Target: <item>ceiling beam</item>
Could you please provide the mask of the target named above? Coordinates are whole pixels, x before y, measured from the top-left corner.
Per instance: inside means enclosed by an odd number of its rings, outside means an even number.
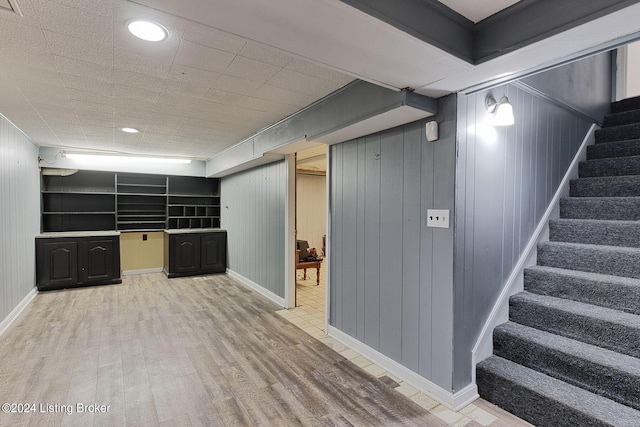
[[[396,0],[392,1],[384,0],[340,0],[343,2],[359,10],[399,29],[416,38],[468,62],[473,63],[473,34],[474,26],[473,22],[439,2],[434,0]]]

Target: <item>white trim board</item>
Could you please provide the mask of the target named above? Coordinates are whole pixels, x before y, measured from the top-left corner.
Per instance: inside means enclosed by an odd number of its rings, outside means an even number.
[[[17,319],[23,311],[30,303],[34,299],[38,292],[35,286],[23,299],[9,314],[5,319],[0,322],[0,336],[2,336]]]
[[[474,383],[470,384],[458,392],[454,393],[447,390],[414,372],[404,366],[338,329],[329,325],[327,329],[328,335],[357,352],[388,372],[422,392],[428,395],[453,411],[458,411],[474,401],[479,397],[476,384]]]
[[[226,273],[233,278],[242,284],[264,296],[275,303],[284,308],[285,308],[285,299],[268,290],[255,282],[232,270],[227,269]]]
[[[549,220],[559,218],[559,208],[560,200],[569,195],[570,181],[578,177],[579,162],[586,160],[587,146],[595,144],[595,130],[600,128],[594,123],[590,128],[548,207],[513,270],[494,305],[472,350],[472,383],[476,384],[476,364],[491,356],[493,352],[493,331],[495,327],[508,321],[509,298],[513,295],[524,290],[524,269],[535,266],[537,262],[537,244],[549,240]]]
[[[135,275],[153,273],[164,272],[163,267],[155,267],[157,268],[138,269],[130,270],[126,270],[122,271],[122,275]]]

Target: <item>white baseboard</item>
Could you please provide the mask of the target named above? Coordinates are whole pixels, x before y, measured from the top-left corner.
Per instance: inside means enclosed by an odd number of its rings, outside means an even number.
[[[126,270],[122,271],[123,276],[124,275],[137,275],[141,274],[154,273],[163,272],[163,267],[158,267],[156,268],[139,269],[133,270]]]
[[[451,392],[423,377],[351,336],[332,326],[327,326],[328,335],[352,349],[395,376],[441,403],[453,411],[458,411],[468,405],[479,397],[476,384],[473,383],[456,393]]]
[[[570,180],[578,177],[579,162],[586,159],[587,146],[595,144],[595,131],[599,127],[593,123],[584,139],[547,209],[509,277],[490,314],[485,323],[472,351],[472,382],[476,383],[476,365],[483,360],[491,356],[493,352],[493,331],[495,327],[508,321],[508,314],[509,298],[524,289],[524,269],[536,265],[537,261],[537,247],[540,242],[548,241],[549,231],[548,223],[550,219],[559,219],[559,209],[560,199],[569,196]]]
[[[0,336],[2,336],[5,332],[17,319],[22,312],[36,296],[38,292],[35,286],[25,297],[9,314],[5,319],[0,322]]]
[[[242,284],[248,287],[257,292],[284,308],[285,306],[285,299],[266,289],[260,285],[253,281],[232,270],[227,269],[227,274]]]

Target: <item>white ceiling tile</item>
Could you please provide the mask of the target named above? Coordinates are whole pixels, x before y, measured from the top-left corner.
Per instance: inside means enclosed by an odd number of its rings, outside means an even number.
[[[287,89],[270,85],[270,84],[263,85],[255,91],[254,96],[259,98],[276,102],[289,103],[297,106],[301,108],[310,104],[316,100],[316,97]]]
[[[111,16],[103,16],[92,13],[51,1],[39,1],[35,3],[40,22],[42,28],[74,37],[83,39],[89,42],[93,42],[105,45],[113,45],[113,21]]]
[[[283,69],[275,76],[269,80],[268,84],[278,87],[307,94],[313,96],[320,97],[329,93],[341,87],[340,84],[332,82],[295,71],[287,69]]]
[[[109,0],[52,0],[58,3],[70,7],[94,14],[106,17],[111,17],[113,14],[113,1]],[[22,9],[24,0],[19,0]]]
[[[261,83],[239,78],[234,76],[228,75],[221,75],[219,79],[212,85],[212,88],[222,90],[228,92],[247,95],[251,95],[253,93],[262,85]]]
[[[112,68],[81,60],[54,55],[53,57],[56,67],[60,74],[65,74],[71,76],[84,77],[89,76],[94,80],[112,81],[114,77],[114,73]]]
[[[209,27],[196,23],[190,23],[187,27],[184,36],[184,40],[231,53],[239,53],[247,43],[246,39]]]
[[[240,55],[279,67],[284,67],[294,59],[291,55],[281,50],[269,47],[259,43],[250,41],[240,50]]]
[[[167,78],[176,81],[184,83],[189,83],[209,87],[220,77],[220,73],[189,67],[174,63],[171,67]]]
[[[69,103],[75,110],[80,111],[96,111],[106,113],[113,113],[115,107],[111,104],[105,104],[80,100],[73,100]]]
[[[166,81],[162,89],[162,94],[165,95],[190,98],[196,100],[198,100],[204,96],[209,90],[209,86],[204,86],[180,82],[175,81],[171,82]]]
[[[13,49],[17,51],[25,50],[43,53],[48,53],[48,49],[47,42],[42,32],[39,28],[20,22],[4,21],[0,20],[3,34],[10,34],[12,37],[0,37],[0,49]],[[0,16],[1,17],[5,15],[4,11]]]
[[[264,83],[278,73],[281,69],[281,68],[259,61],[241,56],[236,56],[228,67],[224,70],[224,74],[233,76],[241,79],[259,83]]]
[[[110,82],[100,80],[96,80],[92,78],[65,75],[62,78],[64,87],[67,89],[74,89],[76,90],[94,93],[104,96],[113,96],[115,85]]]
[[[66,91],[68,95],[70,100],[75,100],[113,105],[114,101],[113,95],[107,94],[100,94],[96,92],[90,92],[72,88],[67,88]]]
[[[211,102],[222,104],[236,104],[243,95],[235,93],[229,92],[223,90],[212,88],[204,95],[202,99],[206,101]]]
[[[148,74],[116,68],[113,72],[115,82],[120,85],[135,88],[145,89],[151,91],[160,92],[165,84],[165,79],[160,77],[151,76]]]
[[[186,66],[212,71],[221,71],[227,68],[236,55],[235,54],[212,48],[192,42],[183,41],[175,58],[175,63]]]
[[[116,68],[116,73],[120,70],[150,75],[151,77],[162,78],[166,77],[171,66],[171,61],[134,54],[120,49],[116,49],[113,55],[114,59],[114,64]]]
[[[92,42],[86,39],[71,36],[47,30],[43,30],[45,36],[49,45],[52,54],[69,58],[83,60],[110,67],[113,67],[113,48],[106,45]]]
[[[344,85],[353,80],[353,78],[344,74],[302,59],[295,59],[285,68],[319,78],[331,81]]]

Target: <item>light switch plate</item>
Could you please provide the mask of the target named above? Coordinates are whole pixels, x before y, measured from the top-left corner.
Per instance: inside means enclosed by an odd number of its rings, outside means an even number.
[[[427,209],[427,227],[444,228],[449,228],[449,216],[450,210],[431,209]]]

